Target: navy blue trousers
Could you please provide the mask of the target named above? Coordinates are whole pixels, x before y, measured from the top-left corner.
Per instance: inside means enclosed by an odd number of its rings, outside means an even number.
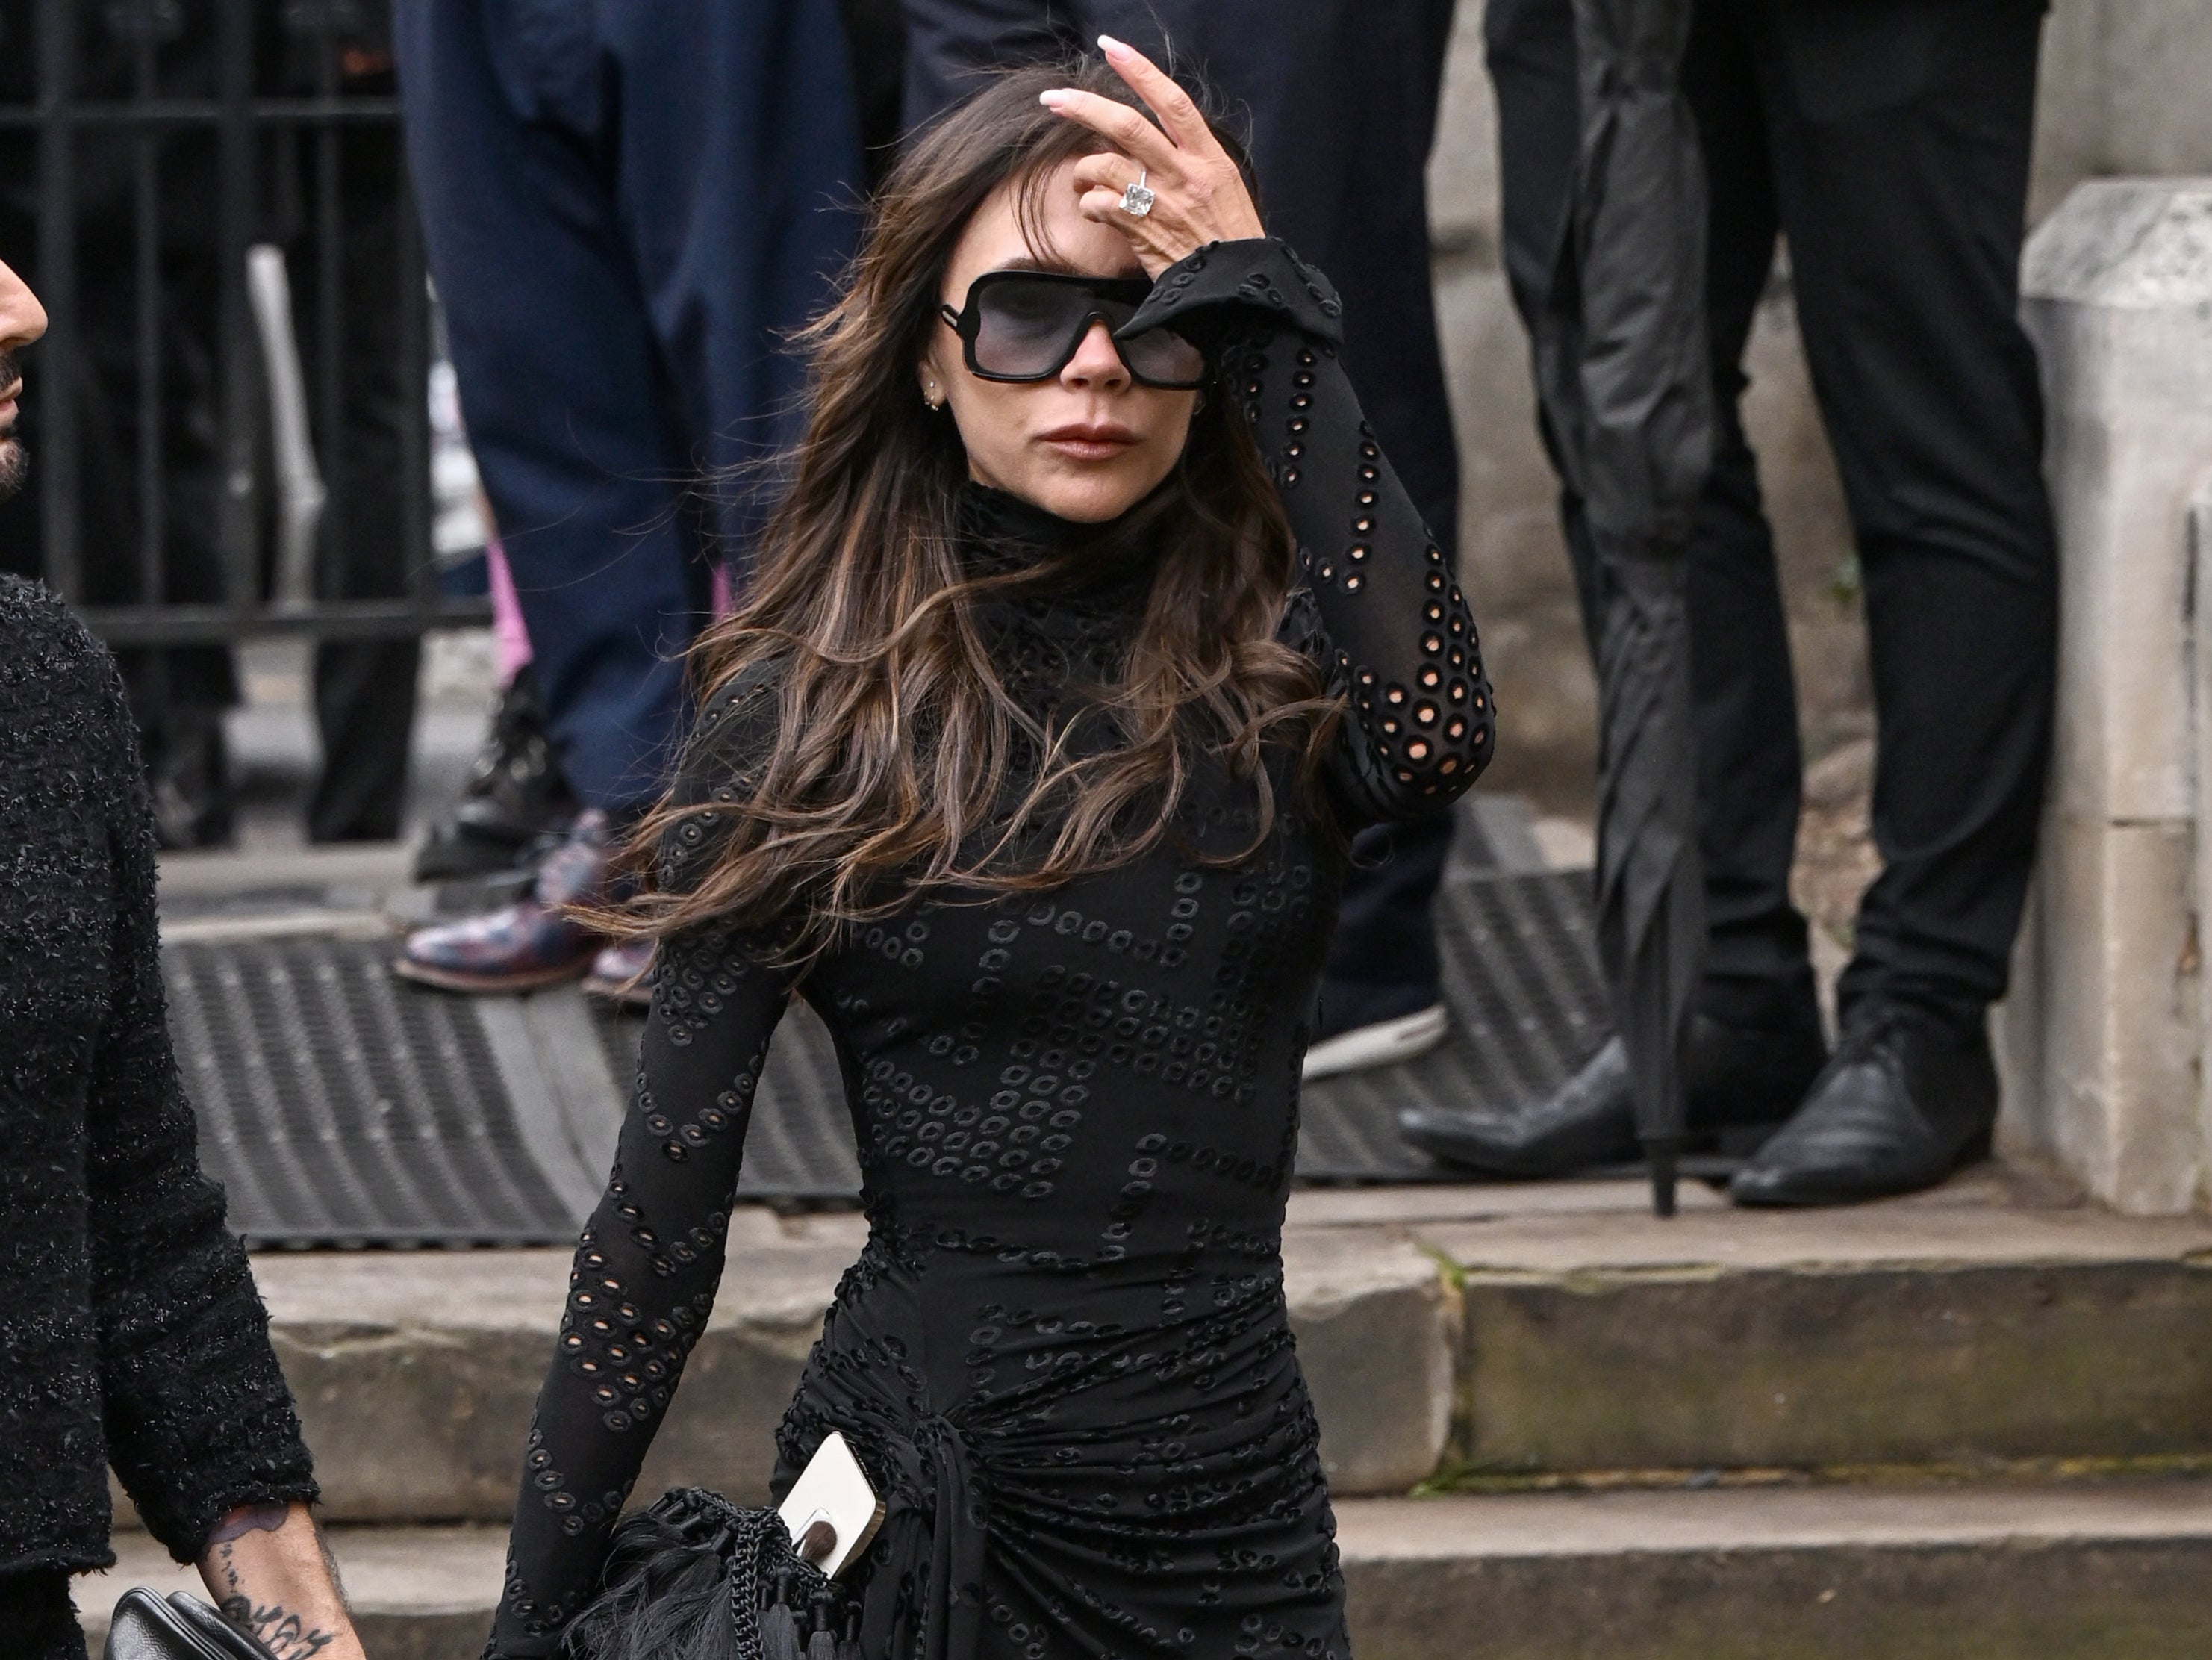
[[[975,88],[979,67],[1047,58],[1108,33],[1205,82],[1249,137],[1268,226],[1328,275],[1345,300],[1346,361],[1379,440],[1446,555],[1455,554],[1458,514],[1457,454],[1441,363],[1431,289],[1425,182],[1453,6],[1446,0],[908,0],[907,120],[918,125]],[[1449,819],[1364,833],[1328,964],[1328,1008],[1357,1008],[1362,1020],[1409,1012],[1435,1000],[1437,973],[1431,907],[1452,836]]]
[[[471,444],[514,575],[560,761],[582,800],[619,812],[657,794],[684,718],[681,654],[705,612],[708,557],[727,557],[741,582],[746,564],[747,495],[730,477],[789,437],[800,371],[780,337],[817,311],[856,239],[860,153],[846,51],[834,0],[397,0],[392,23],[410,160]]]

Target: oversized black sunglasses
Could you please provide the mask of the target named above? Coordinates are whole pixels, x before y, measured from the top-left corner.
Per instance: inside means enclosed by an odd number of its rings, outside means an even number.
[[[941,317],[960,335],[967,368],[981,379],[1007,382],[1038,382],[1056,377],[1074,356],[1093,321],[1103,321],[1133,380],[1156,388],[1191,389],[1203,385],[1208,370],[1203,352],[1169,328],[1154,328],[1129,337],[1120,333],[1152,292],[1152,283],[1144,278],[1110,278],[1020,271],[996,271],[981,274],[971,283],[963,310],[940,306]]]

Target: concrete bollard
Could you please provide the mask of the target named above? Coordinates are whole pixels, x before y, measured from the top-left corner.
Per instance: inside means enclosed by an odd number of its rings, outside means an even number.
[[[2206,1018],[2197,918],[2200,735],[2212,718],[2200,705],[2189,505],[2212,461],[2212,178],[2100,180],[2079,185],[2030,240],[2023,266],[2023,319],[2039,353],[2050,425],[2046,465],[2059,525],[2062,611],[2057,742],[2038,874],[2001,1030],[2008,1098],[2001,1130],[2008,1142],[2054,1154],[2103,1201],[2131,1213],[2169,1213],[2206,1202],[2208,1150],[2200,1068]]]

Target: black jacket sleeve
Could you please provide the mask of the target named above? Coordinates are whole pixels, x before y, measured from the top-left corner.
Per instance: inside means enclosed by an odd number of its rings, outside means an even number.
[[[1313,656],[1348,708],[1333,769],[1338,800],[1352,824],[1408,819],[1443,811],[1475,780],[1494,745],[1494,712],[1471,613],[1443,556],[1378,446],[1341,361],[1340,305],[1326,280],[1274,239],[1210,244],[1168,270],[1123,334],[1169,325],[1208,349],[1218,392],[1241,407],[1277,483],[1297,546],[1303,584],[1292,592],[1283,636]]]
[[[106,665],[103,747],[113,767],[108,831],[113,897],[108,1005],[92,1062],[87,1093],[88,1212],[92,1297],[100,1345],[105,1435],[112,1463],[149,1529],[181,1562],[196,1559],[221,1517],[239,1505],[315,1498],[311,1465],[242,1245],[225,1227],[223,1192],[198,1165],[196,1126],[170,1043],[158,954],[154,833],[131,720],[119,680]]]

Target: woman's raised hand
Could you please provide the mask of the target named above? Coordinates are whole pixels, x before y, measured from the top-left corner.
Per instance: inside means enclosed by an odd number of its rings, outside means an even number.
[[[1098,43],[1111,67],[1159,119],[1159,127],[1125,104],[1074,88],[1042,93],[1040,100],[1054,112],[1097,132],[1115,149],[1081,158],[1073,170],[1081,211],[1090,219],[1115,227],[1129,241],[1146,272],[1153,277],[1208,242],[1260,237],[1265,234],[1255,206],[1238,170],[1189,96],[1173,80],[1134,48],[1103,34]],[[1139,176],[1152,201],[1142,216],[1127,211],[1124,194]]]

